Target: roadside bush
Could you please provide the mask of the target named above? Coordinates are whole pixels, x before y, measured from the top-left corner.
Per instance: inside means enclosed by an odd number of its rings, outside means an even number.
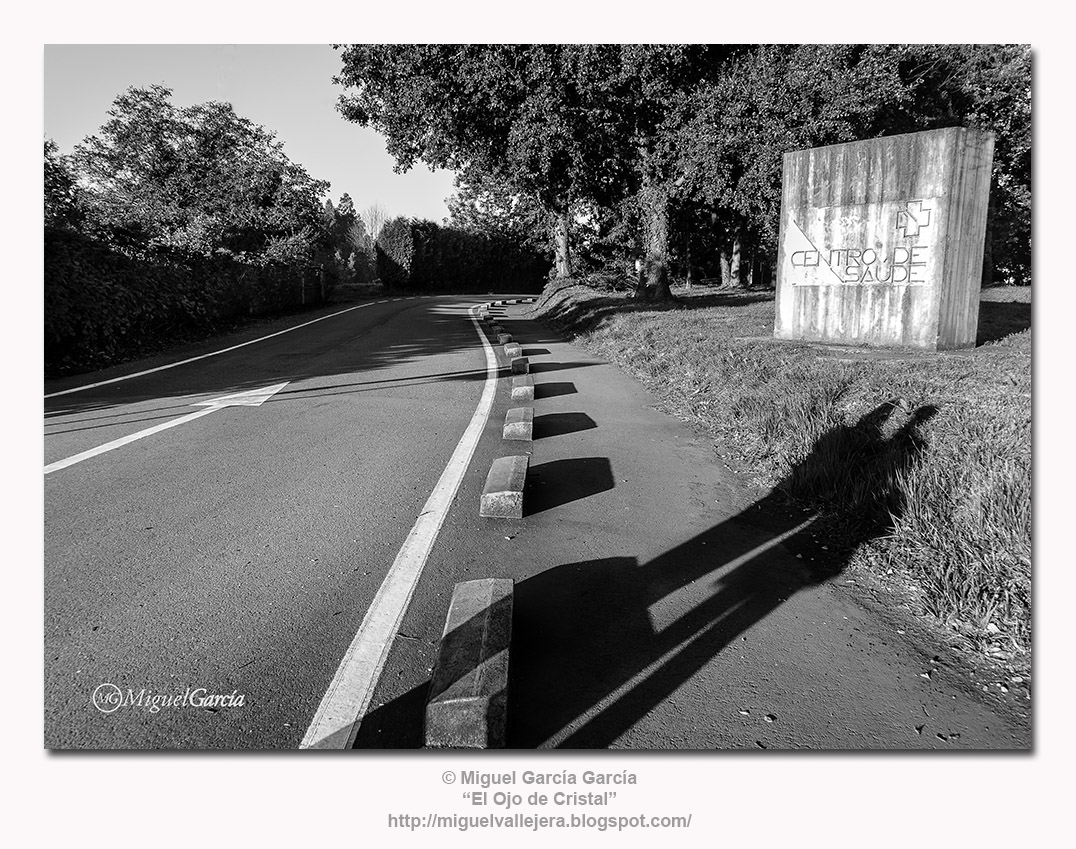
[[[55,376],[102,367],[156,350],[162,343],[192,332],[206,332],[240,317],[270,312],[321,300],[322,289],[318,270],[276,265],[253,266],[222,255],[207,257],[162,248],[133,257],[75,230],[46,227],[44,258],[44,355],[46,376]],[[333,285],[331,278],[326,280],[326,296]]]

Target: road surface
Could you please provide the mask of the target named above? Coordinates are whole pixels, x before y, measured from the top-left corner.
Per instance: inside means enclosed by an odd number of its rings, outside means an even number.
[[[376,597],[427,514],[470,432],[474,439],[408,591],[382,643],[360,649],[379,658],[351,736],[356,747],[421,747],[423,703],[453,585],[477,577],[510,577],[517,583],[509,701],[509,746],[521,748],[1024,748],[1030,743],[1028,722],[980,697],[949,663],[834,586],[843,569],[811,531],[812,516],[791,517],[743,489],[686,426],[658,412],[638,383],[525,318],[522,305],[499,311],[531,360],[536,386],[533,444],[502,442],[509,378],[494,371],[468,308],[478,299],[426,297],[370,303],[279,335],[181,365],[63,395],[73,381],[46,388],[45,417],[45,744],[51,748],[294,748],[330,738],[318,722],[333,691],[353,699],[339,681]],[[522,521],[478,517],[479,493],[493,459],[519,451],[532,454]]]

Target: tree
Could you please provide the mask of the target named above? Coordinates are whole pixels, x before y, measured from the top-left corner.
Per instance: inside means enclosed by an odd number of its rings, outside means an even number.
[[[166,248],[204,255],[223,253],[260,264],[276,262],[303,264],[326,247],[329,238],[321,202],[329,183],[313,179],[302,167],[290,161],[272,133],[235,113],[228,103],[204,103],[178,110],[170,103],[171,91],[161,85],[130,89],[116,98],[107,121],[96,134],[77,146],[72,159],[85,189],[88,211],[98,232],[111,242],[132,252]]]
[[[361,220],[370,239],[376,241],[382,227],[389,219],[387,211],[381,206],[376,204],[372,204],[365,209],[361,215]]]
[[[455,191],[447,203],[450,213],[449,224],[464,230],[504,238],[519,245],[539,250],[548,248],[553,223],[549,214],[533,196],[528,196],[515,191],[512,186],[492,175],[483,174],[474,169],[465,174],[458,174],[455,179]]]
[[[481,46],[409,45],[353,45],[342,49],[342,71],[334,80],[347,89],[338,106],[344,118],[382,131],[399,170],[407,170],[417,161],[470,174],[479,173],[505,184],[514,193],[533,198],[554,218],[557,274],[568,275],[572,270],[569,234],[573,204],[583,199],[605,200],[622,192],[626,137],[616,112],[608,110],[604,90],[612,61],[619,54],[616,46],[582,45]]]

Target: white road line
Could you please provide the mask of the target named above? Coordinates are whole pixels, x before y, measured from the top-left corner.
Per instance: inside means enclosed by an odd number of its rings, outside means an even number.
[[[209,408],[182,416],[152,427],[115,440],[45,466],[43,471],[46,475],[123,446],[127,444],[202,417],[216,411],[220,408],[209,407]]]
[[[475,316],[478,306],[469,308],[469,317],[484,347],[487,366],[487,375],[482,395],[472,418],[375,597],[345,655],[301,743],[300,748],[340,749],[352,746],[395,637],[430,552],[485,426],[495,397],[498,368],[495,354]]]
[[[116,449],[135,441],[194,420],[229,406],[260,406],[269,398],[284,388],[288,381],[279,384],[239,393],[211,400],[197,402],[191,406],[204,406],[206,409],[185,415],[117,439],[45,466],[43,471],[46,475],[99,455]]]
[[[355,306],[261,337],[226,348],[157,367],[126,375],[44,395],[45,399],[78,392],[142,376],[176,367],[231,351],[275,337],[354,310],[388,302],[379,301]]]

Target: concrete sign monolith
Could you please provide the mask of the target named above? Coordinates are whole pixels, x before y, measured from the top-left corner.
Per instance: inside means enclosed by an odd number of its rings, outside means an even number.
[[[775,338],[840,344],[937,350],[971,347],[975,342],[994,136],[990,132],[959,128],[948,128],[786,153],[784,159]]]

